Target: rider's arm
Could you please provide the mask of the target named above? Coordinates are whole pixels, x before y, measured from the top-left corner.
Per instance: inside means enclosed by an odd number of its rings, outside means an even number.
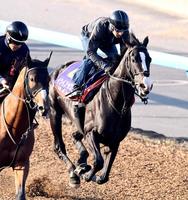
[[[97,50],[98,50],[100,45],[100,41],[105,37],[103,33],[103,31],[101,25],[102,24],[97,24],[94,28],[90,36],[90,37],[88,45],[87,53],[89,58],[93,61],[95,65],[103,69],[105,68],[107,64],[103,59],[102,57],[97,54]]]

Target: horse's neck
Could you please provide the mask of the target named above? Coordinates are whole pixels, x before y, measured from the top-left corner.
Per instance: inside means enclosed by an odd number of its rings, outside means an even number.
[[[108,97],[110,93],[111,98],[114,102],[115,105],[116,103],[120,106],[124,104],[131,99],[134,94],[134,90],[130,84],[123,81],[124,80],[128,80],[129,78],[128,65],[129,61],[128,58],[128,54],[126,53],[123,57],[121,61],[110,79],[108,80],[107,85],[107,92],[106,90]]]
[[[124,55],[118,66],[117,66],[115,71],[112,75],[112,79],[111,77],[108,82],[109,89],[113,89],[112,90],[117,92],[115,93],[119,93],[120,91],[120,87],[122,87],[122,83],[124,83],[119,79],[126,78],[127,76],[127,55]]]
[[[115,72],[112,74],[116,77],[123,78],[121,77],[126,78],[128,75],[128,66],[129,58],[128,56],[130,49],[127,49],[127,50],[124,54],[119,64],[116,68]]]

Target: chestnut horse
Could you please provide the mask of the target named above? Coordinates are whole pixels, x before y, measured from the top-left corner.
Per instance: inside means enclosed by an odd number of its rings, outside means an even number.
[[[43,116],[47,113],[48,105],[48,92],[49,76],[47,67],[50,59],[50,57],[45,60],[46,61],[34,60],[26,61],[23,65],[18,77],[13,88],[0,104],[0,167],[0,171],[5,168],[12,167],[15,174],[16,200],[25,200],[25,185],[26,181],[29,171],[29,158],[32,152],[34,144],[34,129],[37,124],[35,117],[36,112],[39,111]]]
[[[102,184],[108,181],[111,168],[116,156],[121,141],[125,138],[129,131],[131,126],[131,107],[134,101],[134,95],[137,90],[137,93],[142,99],[148,95],[152,88],[152,83],[150,79],[150,68],[151,58],[148,52],[147,47],[149,40],[147,36],[141,43],[132,33],[130,42],[127,46],[127,49],[120,62],[112,75],[109,74],[96,95],[94,97],[86,106],[84,125],[84,135],[77,132],[73,134],[73,140],[80,154],[77,163],[78,164],[82,165],[87,162],[88,153],[82,142],[83,135],[89,147],[90,152],[93,157],[93,163],[91,169],[83,174],[82,168],[75,166],[74,165],[67,155],[65,145],[63,141],[61,125],[62,125],[62,116],[67,115],[72,122],[76,122],[74,111],[75,103],[67,96],[60,96],[56,88],[53,84],[59,74],[64,68],[56,69],[52,75],[49,87],[50,111],[50,121],[52,130],[54,137],[54,149],[57,154],[65,163],[68,169],[69,175],[69,181],[73,186],[80,183],[78,178],[81,174],[86,181],[90,181],[95,178],[95,180],[98,184]],[[101,153],[101,144],[105,147],[105,151]],[[95,176],[98,171],[102,170],[100,176]],[[77,127],[79,131],[81,127]]]

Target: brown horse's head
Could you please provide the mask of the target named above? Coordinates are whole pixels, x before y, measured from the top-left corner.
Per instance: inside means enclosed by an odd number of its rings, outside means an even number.
[[[49,106],[48,105],[48,89],[49,79],[50,79],[47,67],[51,56],[51,54],[49,58],[48,58],[44,61],[36,60],[36,59],[29,61],[28,66],[30,67],[29,68],[26,73],[24,85],[25,85],[26,99],[27,97],[28,101],[31,101],[30,106],[32,106],[36,107],[37,110],[41,116],[45,116],[47,115]]]
[[[153,86],[153,84],[151,80],[150,79],[150,68],[151,58],[149,54],[147,49],[147,45],[149,41],[148,37],[145,38],[142,43],[133,35],[135,34],[131,34],[131,42],[127,44],[128,50],[127,49],[128,59],[128,65],[130,77],[131,77],[138,91],[139,95],[143,97],[147,95],[151,90]]]

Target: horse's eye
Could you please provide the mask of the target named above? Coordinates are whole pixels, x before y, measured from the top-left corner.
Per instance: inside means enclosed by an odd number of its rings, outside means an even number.
[[[135,59],[132,59],[133,64],[135,61]]]
[[[34,77],[32,77],[31,76],[30,81],[34,82]]]

